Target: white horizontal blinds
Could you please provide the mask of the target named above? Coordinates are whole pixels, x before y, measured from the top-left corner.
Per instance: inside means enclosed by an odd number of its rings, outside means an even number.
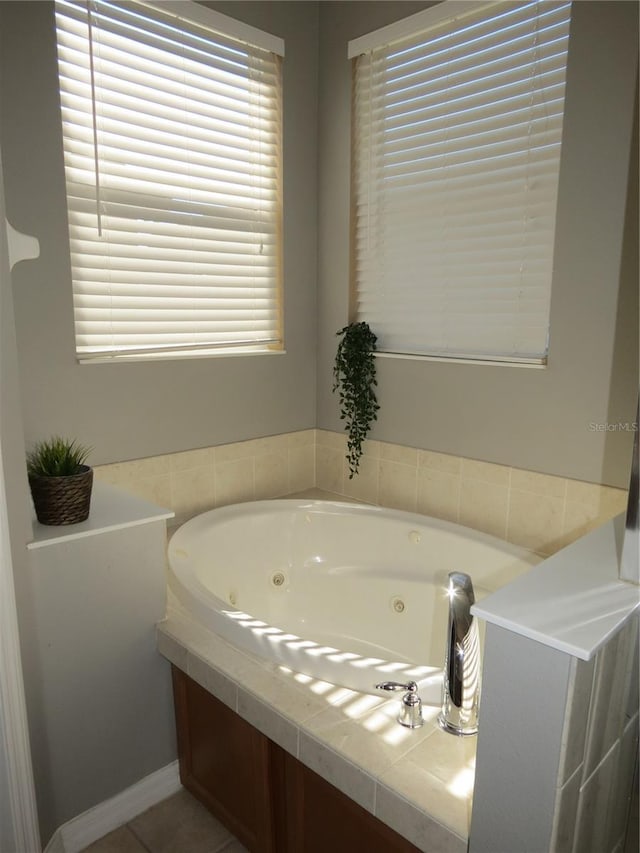
[[[487,3],[454,22],[440,21],[434,28],[358,56],[354,72],[355,130],[354,152],[355,280],[358,319],[368,321],[376,333],[381,351],[454,357],[541,360],[546,357],[570,3]]]
[[[56,15],[77,350],[80,358],[184,351],[280,348],[282,340],[280,296],[281,142],[280,61],[278,56],[140,3],[117,4],[95,0],[88,4],[57,1]]]

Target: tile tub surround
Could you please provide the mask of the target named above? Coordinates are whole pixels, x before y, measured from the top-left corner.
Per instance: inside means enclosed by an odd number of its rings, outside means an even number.
[[[462,524],[535,551],[544,556],[549,556],[626,509],[627,490],[609,487],[446,454],[374,441],[366,441],[359,476],[349,481],[345,453],[345,435],[317,429],[316,434],[316,487],[370,503],[423,514]]]
[[[312,488],[315,484],[315,429],[269,437],[99,466],[94,469],[96,478],[121,487],[137,495],[175,511],[175,526],[206,510],[239,502],[278,497]]]
[[[613,488],[445,454],[376,441],[366,441],[359,474],[349,481],[345,433],[311,429],[287,434],[95,467],[95,476],[174,511],[176,526],[208,509],[237,502],[285,496],[316,487],[330,493],[386,507],[417,512],[468,526],[533,550],[544,556],[549,556],[626,509],[627,490]]]
[[[475,757],[475,738],[456,738],[441,731],[435,721],[440,708],[424,706],[424,727],[409,731],[395,721],[400,706],[398,697],[366,695],[305,677],[240,651],[192,620],[171,600],[167,618],[158,627],[158,649],[162,655],[273,741],[418,847],[436,853],[465,853],[468,844]]]

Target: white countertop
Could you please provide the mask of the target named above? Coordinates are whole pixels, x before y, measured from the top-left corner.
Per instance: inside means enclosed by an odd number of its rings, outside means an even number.
[[[625,518],[622,514],[581,538],[474,606],[471,612],[486,621],[584,660],[589,660],[640,606],[640,587],[620,580],[617,572],[622,548]]]
[[[86,521],[75,524],[54,526],[40,524],[33,516],[33,540],[27,544],[27,549],[33,549],[116,530],[174,517],[174,512],[160,507],[146,500],[139,498],[120,488],[94,479],[92,491],[90,515]]]

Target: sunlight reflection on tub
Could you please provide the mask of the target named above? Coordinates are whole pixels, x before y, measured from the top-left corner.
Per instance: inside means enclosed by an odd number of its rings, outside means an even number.
[[[383,658],[365,656],[318,643],[284,631],[249,614],[238,610],[221,610],[223,615],[241,626],[250,630],[254,635],[269,644],[283,646],[295,652],[303,650],[307,655],[317,658],[324,658],[332,663],[340,664],[345,663],[359,670],[372,669],[372,683],[379,680],[382,674],[389,674],[405,680],[415,680],[422,690],[428,691],[423,697],[424,704],[437,704],[440,700],[441,668],[398,661],[389,661]],[[312,677],[302,676],[310,681],[314,681]],[[315,681],[319,685],[327,682]],[[313,692],[321,692],[317,688]]]
[[[227,616],[269,642],[283,644],[294,650],[304,649],[307,653],[318,657],[323,656],[334,663],[345,663],[363,669],[376,667],[376,678],[382,672],[401,678],[410,678],[420,683],[420,691],[423,698],[423,718],[425,723],[434,722],[439,712],[439,703],[441,696],[441,671],[437,668],[362,656],[352,652],[343,651],[298,637],[238,611],[224,611]],[[357,725],[381,738],[383,742],[391,746],[407,743],[412,735],[412,730],[397,723],[398,702],[385,696],[361,692],[298,672],[283,664],[278,664],[278,671],[325,700],[328,704],[337,709]],[[475,775],[475,755],[446,784],[447,791],[458,800],[468,801],[473,792]]]
[[[283,665],[278,665],[278,671],[304,686],[315,694],[321,696],[333,707],[339,709],[347,717],[365,729],[380,736],[387,743],[391,745],[399,744],[411,737],[411,729],[397,725],[397,706],[394,700],[382,695],[365,694],[296,672]],[[425,721],[434,720],[438,712],[437,708],[423,707],[423,716]]]

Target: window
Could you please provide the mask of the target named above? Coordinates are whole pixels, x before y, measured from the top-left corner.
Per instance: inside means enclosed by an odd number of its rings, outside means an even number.
[[[82,360],[150,357],[275,350],[282,349],[281,292],[281,40],[189,2],[55,2],[77,356]]]
[[[353,222],[352,263],[357,319],[368,321],[378,337],[380,351],[441,357],[543,363],[547,354],[555,221],[562,130],[570,3],[546,2],[502,3],[444,3],[350,43],[349,54],[354,59]]]

